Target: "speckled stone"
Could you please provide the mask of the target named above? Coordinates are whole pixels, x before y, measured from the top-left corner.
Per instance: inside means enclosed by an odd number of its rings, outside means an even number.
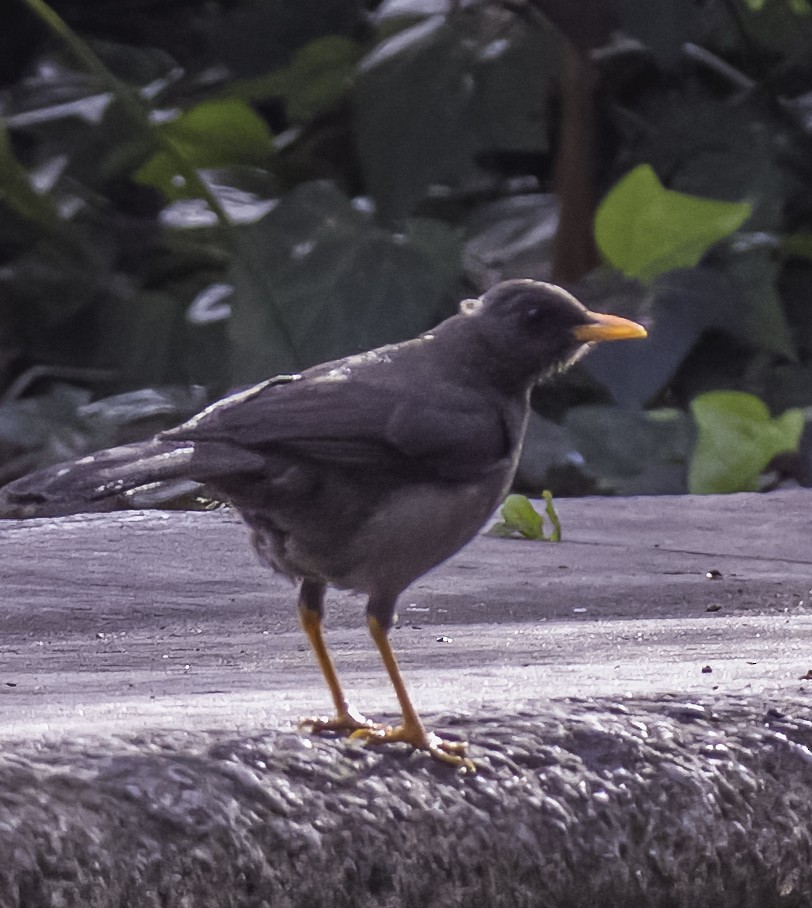
[[[0,905],[4,908],[260,908],[398,906],[661,906],[763,908],[812,904],[812,722],[807,702],[792,699],[764,710],[763,701],[733,696],[719,700],[683,702],[676,698],[543,702],[519,715],[479,717],[475,723],[439,716],[436,722],[452,735],[472,735],[479,773],[463,774],[397,745],[373,751],[358,744],[280,732],[240,739],[214,733],[163,733],[128,739],[76,739],[47,743],[6,745],[0,760]]]

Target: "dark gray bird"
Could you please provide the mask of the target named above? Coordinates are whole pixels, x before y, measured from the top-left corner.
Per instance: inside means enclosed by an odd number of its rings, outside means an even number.
[[[410,700],[388,638],[398,596],[413,581],[458,551],[474,536],[510,489],[528,420],[530,389],[548,374],[573,362],[594,342],[646,336],[644,327],[622,318],[590,312],[571,295],[555,285],[515,279],[495,286],[478,299],[463,300],[459,313],[417,338],[311,368],[299,375],[277,377],[215,403],[193,419],[144,443],[124,446],[30,474],[0,490],[0,516],[45,516],[122,507],[131,491],[168,480],[189,479],[205,484],[234,505],[252,531],[252,543],[263,563],[301,582],[298,603],[300,617],[333,698],[336,714],[331,718],[307,720],[314,730],[348,731],[371,742],[404,741],[448,763],[469,766],[464,743],[444,741],[426,730]],[[397,695],[404,718],[396,728],[371,723],[349,705],[322,636],[323,601],[327,585],[366,593],[368,626]]]

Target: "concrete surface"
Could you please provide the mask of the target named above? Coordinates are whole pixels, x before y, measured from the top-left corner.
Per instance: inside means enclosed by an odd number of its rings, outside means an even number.
[[[227,510],[209,513],[131,512],[0,524],[0,907],[276,905],[812,905],[812,492],[788,491],[759,496],[563,500],[558,505],[566,541],[556,545],[479,537],[464,551],[405,592],[393,640],[414,699],[432,727],[470,740],[478,776],[462,776],[398,745],[372,752],[353,742],[303,736],[295,730],[298,717],[327,711],[330,703],[296,621],[294,587],[255,564],[240,522]],[[334,592],[328,607],[328,636],[342,678],[356,705],[373,718],[395,718],[395,702],[365,631],[362,599]]]

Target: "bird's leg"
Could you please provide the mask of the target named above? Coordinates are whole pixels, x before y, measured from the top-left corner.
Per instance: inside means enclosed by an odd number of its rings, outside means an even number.
[[[350,732],[375,728],[374,724],[351,706],[345,696],[322,633],[323,604],[325,592],[325,585],[319,582],[305,579],[302,583],[298,601],[300,621],[311,645],[331,694],[335,707],[336,714],[332,717],[314,717],[301,720],[300,726],[308,726],[313,732],[330,731],[346,731]]]
[[[416,748],[429,752],[432,757],[446,763],[476,772],[475,763],[464,755],[468,743],[445,741],[432,732],[427,732],[409,696],[388,636],[389,627],[376,616],[375,611],[392,616],[395,602],[388,603],[385,609],[371,598],[368,607],[368,625],[370,634],[378,649],[396,694],[403,716],[402,724],[394,727],[362,728],[352,733],[351,737],[360,738],[370,743],[405,742]]]

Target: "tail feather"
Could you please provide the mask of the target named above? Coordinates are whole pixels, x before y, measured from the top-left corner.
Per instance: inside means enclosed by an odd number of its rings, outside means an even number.
[[[101,451],[72,462],[58,464],[38,470],[11,483],[0,490],[0,518],[11,518],[61,516],[67,514],[118,510],[132,506],[131,494],[135,490],[174,480],[190,480],[190,465],[195,452],[193,447],[156,438],[148,442],[127,445]]]

